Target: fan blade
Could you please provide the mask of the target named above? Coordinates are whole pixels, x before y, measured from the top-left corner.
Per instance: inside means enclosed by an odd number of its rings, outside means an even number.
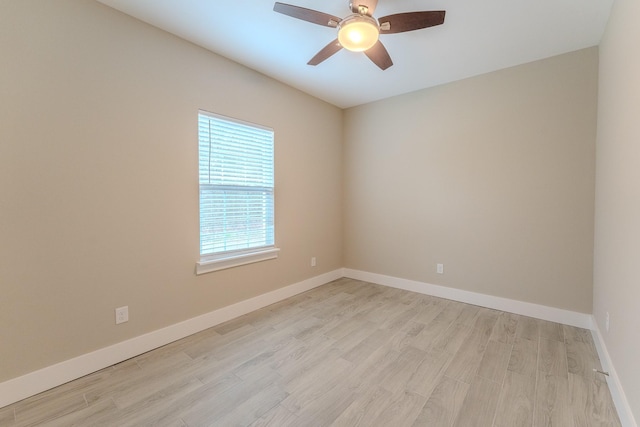
[[[316,54],[308,63],[308,65],[313,65],[313,66],[317,65],[330,57],[343,48],[337,39],[327,45]]]
[[[378,40],[374,46],[364,52],[369,59],[373,62],[380,68],[383,70],[385,70],[394,64],[393,63],[390,57],[388,52],[382,43]]]
[[[374,12],[378,2],[378,0],[350,0],[350,6],[353,13],[360,13],[360,7],[366,7],[365,15],[372,16]]]
[[[284,3],[276,2],[274,5],[274,11],[286,15],[309,22],[324,26],[335,28],[342,19],[325,13]]]
[[[386,16],[379,19],[381,34],[389,34],[406,32],[439,25],[443,24],[445,16],[445,11],[423,11],[419,12],[412,12],[402,13]]]

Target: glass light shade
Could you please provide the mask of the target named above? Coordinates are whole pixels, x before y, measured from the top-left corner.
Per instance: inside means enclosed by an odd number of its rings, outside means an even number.
[[[358,52],[367,50],[373,46],[377,41],[379,36],[379,27],[374,18],[364,15],[354,14],[341,21],[338,27],[338,40],[342,47],[349,50]]]

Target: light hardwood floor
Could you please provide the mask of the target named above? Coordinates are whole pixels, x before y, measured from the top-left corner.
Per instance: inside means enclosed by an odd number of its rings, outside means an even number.
[[[0,426],[148,426],[428,426],[529,427],[550,426],[620,426],[604,377],[592,371],[601,368],[590,331],[349,279],[342,279],[202,332],[7,407],[0,409]]]

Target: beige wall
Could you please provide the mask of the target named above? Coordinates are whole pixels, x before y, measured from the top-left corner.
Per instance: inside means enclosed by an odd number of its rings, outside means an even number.
[[[342,114],[341,110],[92,1],[50,0],[0,1],[0,284],[0,382],[14,377],[341,267],[341,140]],[[281,249],[279,259],[195,277],[194,271],[198,250],[197,115],[199,108],[275,128],[276,142],[276,243]],[[114,326],[114,307],[129,305],[130,323]],[[317,257],[318,267],[310,268],[310,256]]]
[[[591,312],[597,49],[589,49],[344,111],[94,2],[76,0],[25,0],[0,2],[0,50],[4,59],[0,74],[0,382],[343,266],[579,311]],[[272,127],[276,133],[276,239],[281,251],[279,259],[195,277],[194,269],[198,254],[198,212],[196,115],[199,108]],[[129,305],[131,322],[115,327],[113,309]],[[445,263],[445,275],[434,274],[437,262]],[[318,267],[310,268],[309,257],[317,257]]]
[[[592,312],[592,279],[595,135],[598,48],[592,48],[353,108],[345,111],[344,150],[345,184],[344,251],[346,267],[581,312]],[[444,263],[445,275],[436,275],[436,263]]]
[[[635,418],[640,422],[640,371],[637,366],[640,355],[640,209],[640,53],[637,48],[640,37],[640,2],[632,0],[616,0],[600,49],[600,67],[597,150],[594,288],[594,315]],[[606,312],[610,313],[610,329],[607,333],[605,322]]]

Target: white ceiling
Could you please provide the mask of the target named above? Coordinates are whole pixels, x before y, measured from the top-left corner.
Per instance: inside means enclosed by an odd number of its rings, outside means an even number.
[[[381,35],[381,39],[394,62],[392,68],[382,71],[363,54],[342,50],[316,67],[305,65],[317,52],[336,37],[336,30],[292,18],[272,11],[274,0],[97,0],[105,4],[342,108],[353,106],[592,46],[599,45],[614,0],[379,0],[374,17],[419,10],[447,10],[444,25],[406,33]],[[347,0],[279,0],[286,3],[317,10],[340,17],[350,14]]]

